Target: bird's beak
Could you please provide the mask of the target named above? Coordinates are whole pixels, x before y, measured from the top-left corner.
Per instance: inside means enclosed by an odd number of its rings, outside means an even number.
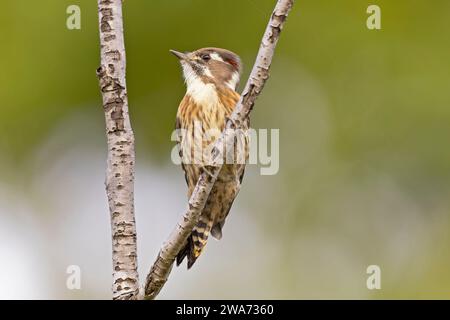
[[[189,60],[188,56],[184,53],[179,52],[174,50],[170,50],[170,52],[176,56],[179,60]]]

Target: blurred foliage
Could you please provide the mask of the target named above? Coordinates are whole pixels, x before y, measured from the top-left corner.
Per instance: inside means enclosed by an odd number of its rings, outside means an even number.
[[[436,297],[419,293],[413,283],[420,282],[422,289],[447,294],[450,287],[448,247],[450,172],[450,95],[449,84],[450,58],[450,2],[446,0],[424,1],[298,0],[282,35],[272,67],[271,78],[252,115],[252,125],[257,128],[280,128],[281,173],[273,177],[257,177],[255,183],[248,182],[246,194],[250,199],[259,199],[266,192],[268,196],[259,203],[271,237],[285,232],[286,259],[290,259],[297,234],[320,228],[325,236],[330,232],[348,242],[362,262],[378,256],[378,252],[389,247],[388,238],[378,232],[385,227],[393,235],[413,220],[431,224],[440,230],[425,260],[433,261],[417,280],[415,272],[403,286],[385,291],[383,297]],[[8,0],[3,2],[0,14],[0,94],[2,121],[0,128],[0,179],[8,177],[15,179],[28,173],[27,167],[42,143],[47,140],[64,119],[75,113],[85,113],[101,126],[104,121],[95,71],[99,63],[96,0]],[[168,49],[191,50],[208,46],[225,47],[240,54],[245,64],[244,80],[250,70],[264,29],[275,0],[181,0],[163,1],[125,0],[124,5],[125,36],[127,53],[127,77],[130,111],[137,141],[138,157],[166,165],[172,144],[170,137],[178,103],[185,91],[177,61],[169,54]],[[371,31],[366,28],[366,9],[369,4],[378,4],[382,11],[382,31]],[[78,4],[82,11],[82,30],[68,30],[65,26],[67,5]],[[258,189],[261,184],[274,186],[268,190],[278,189],[279,196]],[[69,134],[74,137],[85,128],[81,121]],[[88,137],[103,148],[104,136]],[[394,252],[382,258],[387,265]],[[399,272],[397,282],[409,274]],[[285,285],[295,291],[294,285],[287,280]],[[258,205],[247,204],[253,211]],[[377,226],[380,219],[387,224]],[[291,265],[293,276],[297,267]]]
[[[289,20],[289,24],[280,44],[273,67],[273,75],[280,82],[284,74],[277,73],[277,64],[285,59],[300,65],[317,78],[328,98],[333,126],[333,146],[336,154],[346,160],[357,159],[379,165],[397,163],[393,171],[407,175],[414,168],[426,166],[435,178],[448,180],[450,151],[436,146],[444,145],[450,130],[448,125],[450,94],[448,89],[449,51],[450,41],[448,11],[449,1],[435,1],[431,7],[426,1],[376,1],[382,8],[382,31],[370,31],[365,26],[365,10],[370,1],[299,1]],[[2,103],[3,124],[0,128],[2,156],[11,164],[20,165],[60,119],[77,109],[101,105],[95,71],[98,64],[97,18],[95,1],[56,0],[34,1],[4,1],[0,19],[2,49],[0,53],[1,81],[0,92]],[[227,47],[242,55],[248,72],[274,1],[252,0],[215,0],[142,1],[134,0],[125,2],[124,14],[128,65],[128,82],[131,110],[140,150],[152,150],[151,155],[159,159],[170,143],[167,138],[172,128],[175,111],[184,90],[178,65],[168,53],[169,48],[189,50],[205,46]],[[82,11],[82,30],[65,29],[65,10],[69,4],[79,4]],[[266,127],[265,111],[259,107],[254,124]],[[285,105],[279,112],[295,113],[296,106]],[[96,109],[94,115],[102,122],[101,109]]]

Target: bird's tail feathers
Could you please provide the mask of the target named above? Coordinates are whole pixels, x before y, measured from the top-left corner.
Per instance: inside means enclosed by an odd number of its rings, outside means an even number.
[[[187,257],[187,265],[188,269],[190,269],[202,252],[207,243],[208,237],[211,231],[212,225],[213,224],[212,220],[205,222],[201,219],[198,223],[194,228],[191,234],[188,238],[186,244],[177,256],[177,267],[181,264],[185,257]]]

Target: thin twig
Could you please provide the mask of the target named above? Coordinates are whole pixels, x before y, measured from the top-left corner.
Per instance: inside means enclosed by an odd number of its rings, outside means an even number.
[[[134,165],[135,161],[134,144],[134,135],[130,124],[125,76],[126,61],[123,34],[122,9],[122,0],[98,0],[99,22],[101,57],[101,65],[97,71],[102,95],[106,124],[106,132],[108,149],[106,179],[106,187],[111,219],[112,241],[113,277],[113,299],[137,299],[139,291],[139,281],[137,269],[137,255],[136,230],[134,212]]]
[[[156,297],[164,285],[167,280],[173,265],[176,256],[181,249],[196,223],[204,207],[209,194],[216,180],[222,166],[221,162],[223,155],[221,146],[227,146],[232,145],[233,134],[226,134],[226,131],[240,129],[251,111],[255,101],[261,92],[268,77],[274,51],[282,28],[289,12],[295,0],[278,0],[263,37],[255,63],[247,83],[239,101],[234,111],[227,122],[226,127],[220,138],[216,140],[211,157],[212,161],[208,162],[212,164],[200,177],[189,201],[187,210],[179,221],[167,240],[163,245],[156,259],[147,276],[144,291],[146,299],[152,299]]]

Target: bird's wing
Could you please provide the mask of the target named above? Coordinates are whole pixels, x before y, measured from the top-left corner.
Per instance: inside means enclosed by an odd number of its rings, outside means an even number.
[[[221,239],[222,235],[222,229],[225,223],[226,218],[239,191],[242,183],[245,170],[246,162],[248,161],[249,151],[249,137],[248,132],[249,124],[249,120],[247,120],[242,129],[243,134],[241,144],[242,149],[236,148],[244,153],[239,163],[230,165],[225,165],[221,171],[218,180],[212,190],[208,199],[208,202],[212,208],[210,209],[213,213],[214,219],[214,223],[211,232],[212,236],[217,239]],[[239,155],[235,154],[235,159],[240,159]]]
[[[191,133],[185,126],[190,123],[189,119],[192,113],[197,107],[193,103],[189,96],[186,94],[180,103],[177,114],[175,127],[177,131],[177,143],[180,159],[181,157],[181,166],[185,175],[185,180],[188,186],[188,197],[190,197],[199,177],[199,173],[198,166],[191,164],[192,160],[192,143],[194,143],[190,137]]]
[[[177,136],[177,145],[178,151],[181,161],[181,166],[185,174],[185,178],[186,182],[188,185],[189,187],[189,182],[185,165],[183,162],[183,147],[182,149],[183,141],[183,135],[181,131],[181,121],[178,115],[177,115],[176,119],[175,128]]]

